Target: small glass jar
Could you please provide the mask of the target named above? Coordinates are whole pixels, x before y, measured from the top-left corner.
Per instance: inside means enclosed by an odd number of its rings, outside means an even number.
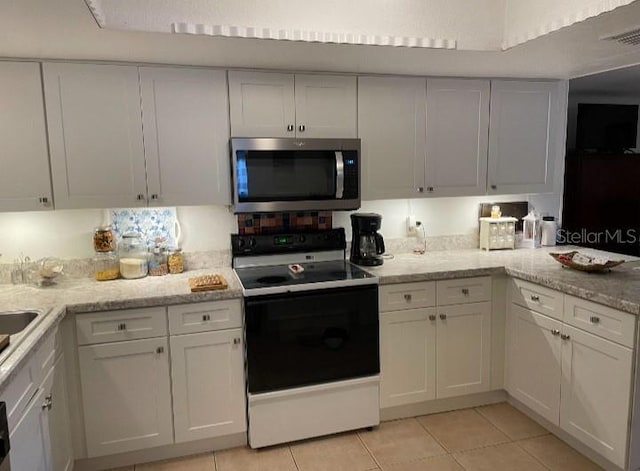
[[[115,236],[110,225],[106,225],[94,228],[93,241],[94,251],[102,253],[105,252],[112,252],[116,250]]]
[[[150,276],[159,276],[166,275],[168,272],[167,256],[164,248],[156,246],[153,250],[149,258],[149,267],[148,271]]]
[[[184,257],[181,248],[171,248],[168,252],[168,269],[170,274],[178,274],[184,272]]]
[[[148,273],[148,250],[139,233],[124,233],[118,248],[118,253],[120,261],[120,273],[123,278],[128,279],[133,279],[145,277]]]
[[[113,252],[97,253],[93,259],[94,277],[97,281],[104,281],[117,279],[120,273],[118,256]]]

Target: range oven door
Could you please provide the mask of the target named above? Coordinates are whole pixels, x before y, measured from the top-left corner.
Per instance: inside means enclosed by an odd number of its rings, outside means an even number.
[[[234,212],[265,212],[346,209],[356,209],[360,207],[359,187],[359,157],[360,141],[356,139],[342,140],[308,139],[303,141],[290,139],[271,139],[263,138],[245,139],[233,138],[232,143],[232,155],[234,202]]]
[[[247,298],[245,302],[245,313],[248,385],[249,394],[255,394],[375,375],[380,373],[379,345],[378,285],[366,285],[354,287],[318,290]]]

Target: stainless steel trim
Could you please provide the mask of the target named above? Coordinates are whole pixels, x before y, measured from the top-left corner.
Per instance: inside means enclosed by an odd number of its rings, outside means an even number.
[[[287,254],[262,255],[235,257],[233,261],[234,268],[244,268],[264,266],[282,265],[286,265],[294,263],[300,263],[319,262],[341,260],[345,260],[345,252],[342,250],[331,250],[333,251],[311,252],[306,252]]]
[[[233,207],[234,213],[251,212],[271,212],[317,210],[352,210],[359,209],[361,201],[360,195],[361,183],[361,139],[306,139],[284,138],[230,138],[232,180],[231,182]],[[259,202],[240,202],[236,189],[237,181],[237,161],[236,156],[238,151],[245,150],[249,151],[254,150],[298,150],[302,147],[306,150],[358,151],[358,197],[350,199],[313,200]]]
[[[368,285],[377,285],[379,281],[377,277],[371,277],[373,278],[368,278],[348,280],[333,281],[310,283],[306,283],[297,285],[283,286],[276,286],[263,288],[245,289],[243,287],[243,297],[250,297],[275,294],[280,294],[300,292],[315,290],[339,288]]]
[[[344,160],[343,155],[341,151],[335,151],[336,161],[336,199],[342,199],[344,191]]]

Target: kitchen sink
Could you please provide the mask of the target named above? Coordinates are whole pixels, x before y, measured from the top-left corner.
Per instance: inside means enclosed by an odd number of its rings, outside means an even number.
[[[0,312],[0,334],[14,335],[20,333],[40,315],[40,312],[35,310],[22,310],[20,311],[12,311]]]

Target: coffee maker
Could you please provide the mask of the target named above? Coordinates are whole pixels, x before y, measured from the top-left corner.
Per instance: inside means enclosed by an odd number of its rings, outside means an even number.
[[[382,235],[377,232],[381,227],[382,216],[375,213],[355,213],[351,215],[352,237],[350,261],[356,264],[366,266],[377,266],[383,264],[383,259],[381,255],[385,252],[384,241]]]

